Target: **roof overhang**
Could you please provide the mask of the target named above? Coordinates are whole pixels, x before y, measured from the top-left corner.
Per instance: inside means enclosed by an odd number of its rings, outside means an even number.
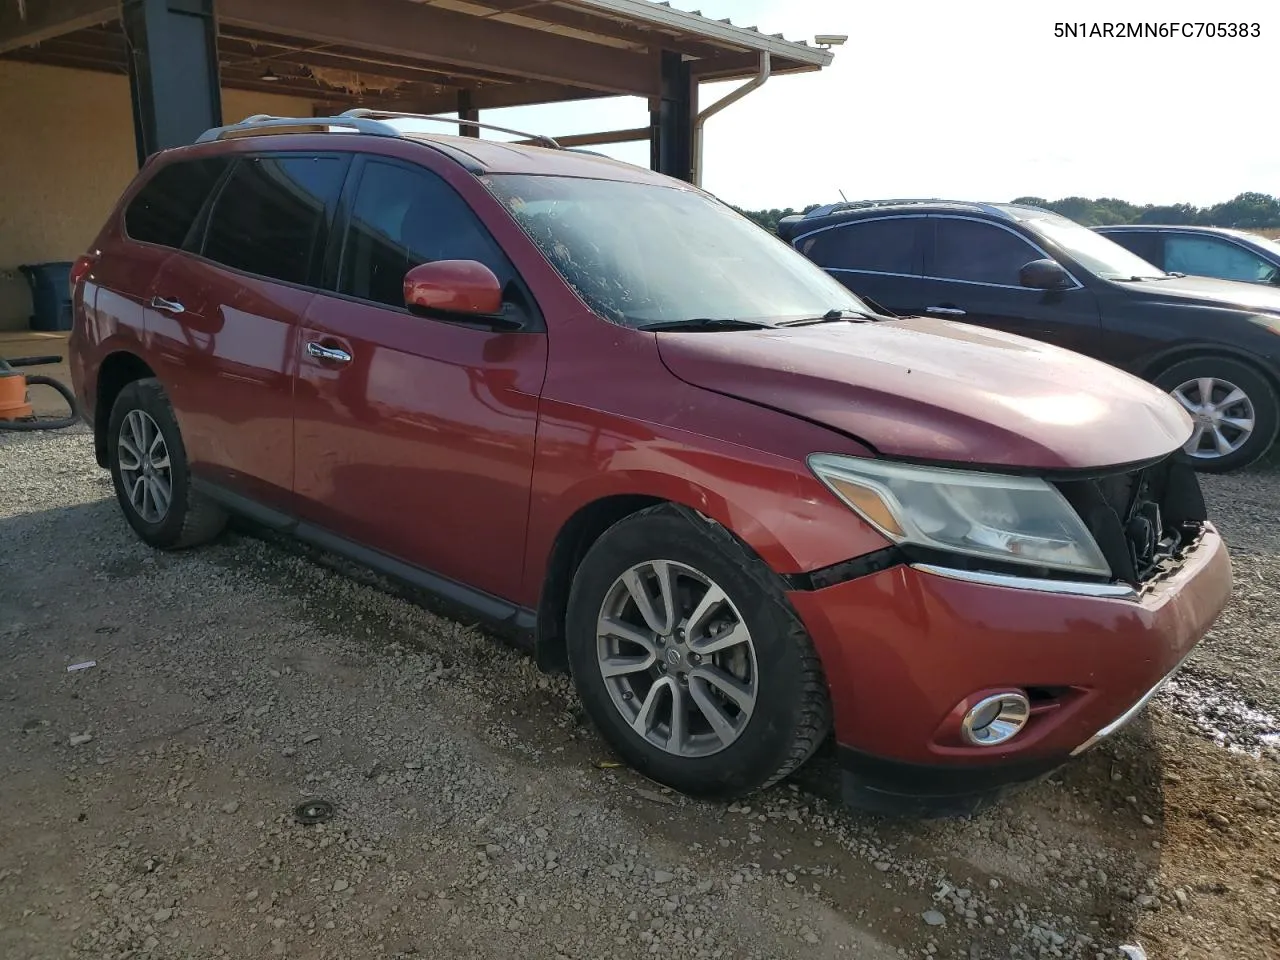
[[[659,60],[664,50],[680,54],[700,81],[747,79],[758,74],[761,53],[769,53],[774,75],[818,70],[832,62],[831,51],[646,0],[367,0],[355,4],[338,0],[216,0],[220,70],[224,87],[303,96],[319,106],[356,105],[430,113],[453,112],[464,97],[469,108],[484,109],[620,95],[651,97],[661,95]],[[13,59],[124,74],[128,68],[117,0],[0,0],[0,54]]]

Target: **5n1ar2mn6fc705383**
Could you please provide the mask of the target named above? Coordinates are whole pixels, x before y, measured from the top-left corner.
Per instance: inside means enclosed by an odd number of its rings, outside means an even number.
[[[1055,38],[1080,38],[1084,39],[1101,38],[1219,38],[1223,39],[1256,38],[1261,37],[1261,24],[1257,22],[1231,21],[1211,22],[1166,21],[1157,22],[1054,22],[1054,34]]]

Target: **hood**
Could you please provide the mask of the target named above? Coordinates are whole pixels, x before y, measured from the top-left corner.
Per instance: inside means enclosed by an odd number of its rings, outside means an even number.
[[[659,353],[671,373],[690,384],[798,416],[856,437],[886,457],[969,464],[1067,471],[1124,464],[1163,456],[1180,447],[1191,435],[1193,421],[1171,397],[1131,375],[1077,354],[1013,335],[931,318],[914,317],[866,323],[832,323],[781,329],[657,334]]]
[[[1187,305],[1207,305],[1237,309],[1280,317],[1280,286],[1268,285],[1201,277],[1187,276],[1116,284],[1128,291],[1149,299]]]

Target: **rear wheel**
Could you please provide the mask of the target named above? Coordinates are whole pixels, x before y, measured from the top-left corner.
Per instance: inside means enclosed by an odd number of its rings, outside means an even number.
[[[1193,418],[1196,427],[1180,456],[1199,471],[1219,473],[1231,471],[1251,464],[1267,453],[1275,439],[1280,422],[1280,402],[1272,385],[1259,371],[1244,363],[1224,357],[1205,357],[1178,362],[1155,378],[1156,385],[1168,391]]]
[[[830,705],[821,667],[808,635],[787,604],[778,577],[723,529],[682,508],[666,505],[647,509],[614,525],[592,547],[579,568],[571,592],[567,622],[570,659],[575,682],[587,710],[604,737],[632,766],[654,779],[692,795],[738,796],[771,784],[798,768],[820,744],[830,726]]]
[[[108,432],[108,461],[117,499],[127,520],[142,540],[159,549],[179,549],[204,543],[216,537],[226,525],[227,515],[217,504],[192,489],[185,449],[173,410],[159,382],[152,377],[128,383],[120,392],[111,411]]]

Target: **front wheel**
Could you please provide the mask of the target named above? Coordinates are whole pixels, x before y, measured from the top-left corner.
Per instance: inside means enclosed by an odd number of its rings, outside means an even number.
[[[664,504],[635,514],[610,528],[591,548],[575,575],[569,603],[567,629],[571,669],[585,708],[605,738],[628,763],[651,778],[692,795],[730,797],[768,786],[798,768],[818,747],[830,727],[830,704],[821,666],[807,633],[784,598],[782,584],[768,568],[722,528],[682,508]]]
[[[1247,466],[1265,455],[1275,440],[1280,422],[1280,402],[1272,385],[1262,374],[1247,364],[1226,357],[1209,357],[1180,361],[1156,377],[1155,384],[1170,393],[1194,419],[1195,427],[1180,456],[1199,472],[1224,473]]]

